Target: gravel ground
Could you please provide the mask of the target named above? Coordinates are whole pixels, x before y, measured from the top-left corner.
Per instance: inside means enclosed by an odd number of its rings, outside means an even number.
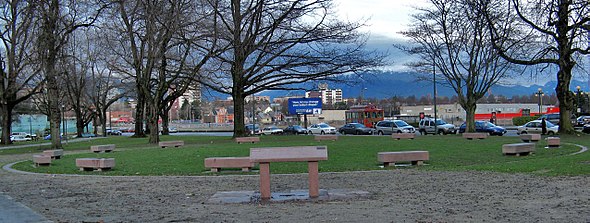
[[[371,195],[365,198],[336,201],[296,202],[261,204],[210,204],[206,201],[218,191],[241,191],[258,189],[258,176],[180,177],[104,177],[19,174],[0,170],[0,192],[8,195],[55,222],[273,222],[590,222],[590,176],[570,177],[543,177],[521,174],[509,174],[482,172],[439,172],[398,169],[383,171],[340,173],[320,173],[320,185],[321,189],[347,189],[368,191]],[[307,174],[293,175],[271,175],[272,190],[276,192],[307,188]],[[0,163],[30,158],[30,155],[0,156]]]

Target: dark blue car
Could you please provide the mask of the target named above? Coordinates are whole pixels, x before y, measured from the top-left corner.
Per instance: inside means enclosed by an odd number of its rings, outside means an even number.
[[[488,135],[496,135],[501,136],[506,133],[506,129],[502,127],[494,125],[494,124],[487,121],[476,121],[475,124],[475,128],[476,132],[485,132],[490,134]],[[466,130],[466,123],[464,123],[460,126],[459,131],[460,133],[464,133]]]

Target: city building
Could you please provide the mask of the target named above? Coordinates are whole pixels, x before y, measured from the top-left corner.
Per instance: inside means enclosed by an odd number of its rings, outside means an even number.
[[[328,84],[319,84],[318,89],[318,91],[309,91],[305,93],[306,98],[313,98],[318,97],[322,99],[322,103],[332,105],[339,102],[343,102],[342,94],[342,90],[340,89],[330,89],[328,88]]]

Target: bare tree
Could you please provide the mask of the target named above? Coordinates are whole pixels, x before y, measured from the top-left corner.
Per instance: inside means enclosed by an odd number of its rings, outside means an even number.
[[[559,100],[560,116],[559,133],[571,134],[575,132],[570,119],[575,97],[570,90],[570,84],[572,77],[572,73],[582,55],[590,54],[590,46],[588,42],[588,36],[590,32],[590,1],[584,0],[537,0],[531,1],[511,0],[503,4],[503,8],[497,7],[489,7],[486,16],[490,22],[493,36],[493,44],[502,57],[513,63],[525,65],[535,65],[554,66],[558,68],[556,76],[557,84],[555,91]],[[516,14],[517,20],[513,21],[504,19],[512,16]]]
[[[0,2],[0,38],[2,42],[0,49],[0,116],[2,132],[1,141],[2,144],[10,144],[11,125],[13,120],[13,109],[20,103],[28,99],[35,94],[41,91],[43,84],[43,78],[38,70],[33,51],[34,37],[36,33],[34,18],[37,6],[29,1],[19,0],[5,1]]]
[[[168,101],[181,95],[188,87],[187,80],[194,80],[194,77],[205,63],[211,57],[214,44],[210,39],[216,32],[208,29],[210,23],[216,21],[207,19],[207,10],[197,1],[190,0],[162,2],[138,0],[118,1],[117,13],[123,29],[118,31],[123,34],[123,38],[118,38],[122,47],[114,49],[127,67],[119,67],[117,71],[128,74],[136,82],[138,105],[136,111],[136,136],[142,136],[142,117],[145,111],[150,143],[157,143],[159,139],[158,119]]]
[[[90,26],[96,21],[98,15],[105,6],[88,1],[65,0],[61,1],[57,0],[40,0],[34,2],[38,4],[39,14],[39,23],[40,28],[36,46],[38,51],[42,69],[47,82],[47,94],[50,126],[52,149],[61,149],[62,147],[60,136],[60,130],[61,115],[60,107],[60,87],[59,83],[60,75],[56,67],[60,59],[60,55],[71,34],[77,29]]]
[[[401,32],[412,40],[414,47],[404,48],[407,52],[419,56],[420,61],[408,65],[424,73],[419,78],[423,80],[433,80],[433,77],[437,77],[454,90],[458,97],[458,102],[466,112],[467,132],[475,132],[475,112],[478,100],[485,96],[486,92],[501,79],[506,77],[506,73],[510,68],[510,64],[499,56],[491,45],[487,22],[481,10],[482,5],[477,1],[431,0],[432,7],[419,9],[419,13],[413,15],[414,21],[409,31]]]
[[[234,106],[234,137],[246,135],[244,123],[245,97],[265,90],[294,89],[289,85],[320,79],[338,79],[334,76],[374,67],[382,64],[382,58],[363,51],[363,35],[356,31],[363,24],[342,22],[334,17],[332,0],[233,0],[229,1],[207,0],[219,19],[219,36],[222,42],[229,50],[217,57],[215,65],[222,69],[208,77],[201,78],[200,82],[213,90],[232,95]]]

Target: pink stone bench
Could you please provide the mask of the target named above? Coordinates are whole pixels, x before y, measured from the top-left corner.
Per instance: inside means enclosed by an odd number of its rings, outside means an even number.
[[[523,155],[527,155],[534,152],[535,150],[535,144],[533,143],[515,143],[513,144],[504,144],[502,147],[502,153],[505,155],[514,155],[518,156]]]
[[[235,140],[238,144],[245,143],[251,143],[260,142],[260,137],[236,137]]]
[[[413,133],[393,133],[392,136],[392,138],[397,140],[404,139],[409,139],[413,140],[415,138],[415,134]]]
[[[80,158],[76,159],[76,166],[80,168],[81,171],[96,170],[100,171],[107,170],[114,168],[115,164],[115,159],[113,158]]]
[[[398,162],[410,162],[414,165],[422,165],[424,161],[429,160],[429,151],[401,151],[399,152],[378,152],[378,161],[382,163],[386,167],[394,165]]]
[[[52,160],[52,157],[47,155],[33,155],[33,162],[35,165],[37,167],[41,165],[50,165]]]
[[[162,141],[158,143],[161,148],[172,147],[177,147],[184,146],[184,141]]]
[[[314,140],[318,141],[318,142],[327,140],[334,141],[338,140],[338,135],[315,135],[314,138]]]
[[[51,157],[51,159],[60,159],[63,154],[63,149],[60,149],[56,150],[47,150],[43,151],[43,155],[45,155]]]
[[[467,133],[467,132],[462,134],[463,138],[465,138],[469,140],[476,139],[484,139],[488,137],[488,134],[486,133]]]
[[[254,163],[250,162],[250,158],[248,157],[210,157],[212,158],[207,158],[204,160],[204,164],[206,168],[211,168],[211,172],[218,172],[222,168],[240,168],[245,172],[249,172],[254,165]]]
[[[548,137],[546,138],[547,144],[547,146],[551,148],[555,148],[560,146],[560,138],[558,137]]]
[[[260,187],[261,199],[266,200],[271,199],[270,178],[270,162],[308,162],[308,173],[309,197],[316,198],[319,196],[319,168],[318,161],[327,160],[328,158],[327,146],[300,146],[298,147],[281,147],[259,148],[254,148],[250,149],[250,158],[252,163],[259,163],[260,169]]]
[[[115,149],[115,145],[113,144],[109,144],[105,145],[99,145],[91,146],[90,150],[93,152],[97,153],[101,153],[110,152],[114,150]]]
[[[523,142],[536,142],[540,140],[541,139],[541,135],[539,134],[522,134],[521,133],[520,138]]]

